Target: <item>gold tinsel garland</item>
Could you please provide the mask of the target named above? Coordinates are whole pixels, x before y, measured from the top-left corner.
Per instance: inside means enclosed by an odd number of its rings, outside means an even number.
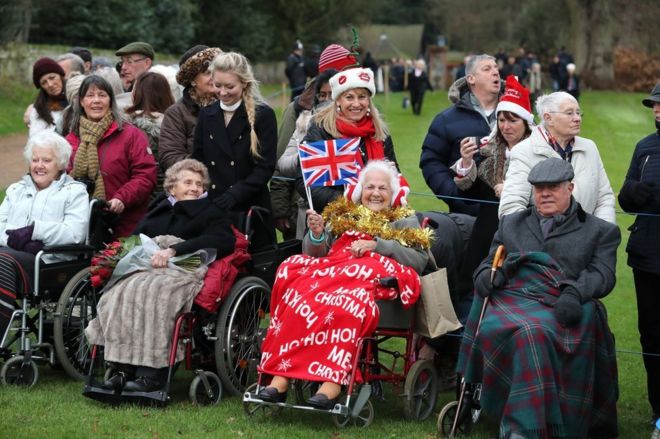
[[[419,228],[392,229],[389,223],[414,215],[414,210],[404,207],[389,209],[379,212],[375,212],[362,205],[355,205],[342,196],[326,206],[322,215],[332,234],[338,236],[349,230],[357,231],[386,240],[395,240],[405,247],[420,247],[427,250],[430,246],[433,234],[432,230]]]

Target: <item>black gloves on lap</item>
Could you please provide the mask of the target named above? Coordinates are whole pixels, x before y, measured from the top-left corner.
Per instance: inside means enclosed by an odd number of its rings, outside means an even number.
[[[502,269],[498,268],[495,273],[491,284],[491,270],[482,270],[480,274],[475,278],[474,285],[475,291],[483,298],[488,296],[496,289],[502,288],[506,282],[506,277]]]
[[[563,327],[570,327],[574,326],[580,322],[582,315],[582,306],[579,294],[575,288],[571,286],[566,286],[563,289],[554,307],[554,314],[559,324]]]
[[[214,200],[215,204],[221,209],[227,211],[232,210],[236,206],[237,202],[235,197],[226,192]]]
[[[12,248],[16,250],[23,251],[23,249],[28,242],[32,240],[32,236],[34,228],[34,224],[32,224],[27,226],[16,229],[10,230],[6,230],[7,236],[7,245]]]

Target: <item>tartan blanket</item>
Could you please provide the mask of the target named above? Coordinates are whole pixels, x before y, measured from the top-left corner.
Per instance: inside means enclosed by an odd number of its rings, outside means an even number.
[[[476,340],[475,336],[483,299],[476,294],[462,340],[457,369],[469,383],[482,383],[481,406],[484,413],[500,420],[500,437],[508,437],[514,431],[528,438],[560,437],[565,438],[583,438],[589,436],[616,437],[618,433],[616,406],[618,395],[617,369],[613,336],[609,330],[605,308],[597,299],[582,305],[583,313],[580,323],[572,328],[562,328],[555,320],[552,308],[560,292],[558,286],[565,276],[555,261],[546,252],[513,253],[508,256],[503,268],[509,280],[505,286],[491,295]]]
[[[260,371],[267,374],[314,381],[327,381],[345,385],[349,383],[353,359],[357,353],[357,340],[371,334],[377,326],[379,315],[375,300],[401,300],[405,308],[412,306],[418,299],[420,292],[420,278],[412,268],[404,266],[393,259],[370,251],[358,258],[351,255],[350,246],[354,240],[371,238],[363,233],[347,231],[334,243],[327,256],[317,258],[305,255],[295,255],[288,258],[279,266],[271,297],[271,318],[269,328],[263,344]],[[395,276],[398,280],[399,290],[384,287],[376,282],[377,278]],[[361,381],[360,371],[356,369],[356,381]]]

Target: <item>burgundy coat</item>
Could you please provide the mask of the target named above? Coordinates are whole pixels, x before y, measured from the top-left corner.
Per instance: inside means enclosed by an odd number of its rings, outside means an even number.
[[[121,131],[114,120],[99,143],[98,147],[100,168],[104,181],[107,201],[115,197],[124,203],[125,209],[120,216],[120,221],[115,230],[115,235],[118,237],[130,235],[146,212],[149,202],[149,198],[156,184],[157,164],[149,148],[149,141],[143,132],[129,123],[124,123]],[[72,131],[66,138],[73,147],[73,151],[67,171],[71,171],[77,150],[81,139]]]

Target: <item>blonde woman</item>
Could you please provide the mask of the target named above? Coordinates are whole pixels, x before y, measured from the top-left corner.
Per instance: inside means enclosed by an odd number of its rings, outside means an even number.
[[[201,109],[195,132],[192,157],[202,162],[208,167],[211,180],[209,195],[219,207],[225,210],[246,211],[252,204],[270,208],[270,201],[268,183],[274,171],[276,160],[277,138],[276,118],[274,112],[264,101],[248,60],[241,54],[233,52],[220,53],[214,60],[211,67],[219,101]]]

